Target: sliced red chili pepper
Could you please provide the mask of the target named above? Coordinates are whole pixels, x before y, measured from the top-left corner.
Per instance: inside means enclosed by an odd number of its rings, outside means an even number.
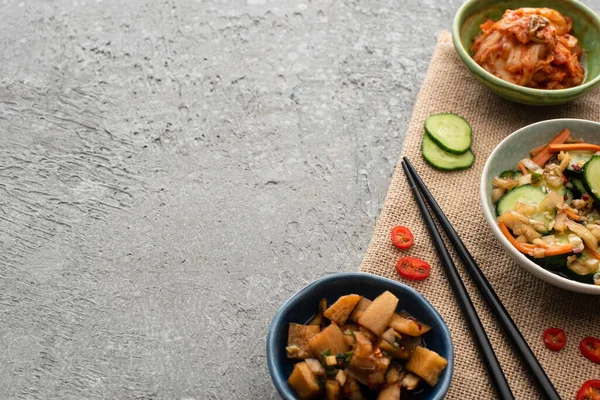
[[[413,257],[408,257],[408,256],[400,259],[397,264],[397,270],[400,275],[405,278],[412,280],[421,280],[425,279],[429,276],[431,267],[428,263],[420,259]]]
[[[547,328],[543,333],[543,340],[545,345],[551,350],[555,351],[559,351],[565,347],[567,338],[565,333],[563,329],[557,328]]]
[[[595,363],[600,364],[600,339],[593,337],[586,337],[582,339],[579,345],[580,350],[583,356]]]
[[[391,236],[392,243],[399,249],[407,249],[411,247],[414,243],[414,237],[410,230],[406,227],[402,226],[397,226],[392,229]]]
[[[600,380],[587,380],[582,386],[578,392],[575,400],[600,400]]]

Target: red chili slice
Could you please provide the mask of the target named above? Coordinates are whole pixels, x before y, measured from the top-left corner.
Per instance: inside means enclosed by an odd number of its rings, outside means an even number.
[[[600,380],[587,380],[582,386],[578,392],[575,400],[600,400]]]
[[[583,356],[595,363],[600,364],[600,339],[593,337],[586,337],[582,339],[579,345],[580,350]]]
[[[410,230],[406,227],[402,226],[397,226],[392,229],[391,236],[392,243],[399,249],[407,249],[411,247],[414,243],[414,237]]]
[[[420,259],[413,257],[408,257],[408,256],[400,259],[397,264],[397,270],[400,275],[405,278],[412,280],[424,280],[429,276],[431,267],[428,263]]]
[[[545,345],[551,350],[555,351],[559,351],[565,347],[567,338],[565,333],[563,329],[557,328],[547,328],[543,333],[543,340]]]

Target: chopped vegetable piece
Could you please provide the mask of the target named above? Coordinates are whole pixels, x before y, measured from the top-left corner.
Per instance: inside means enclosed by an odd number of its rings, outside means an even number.
[[[320,300],[320,301],[317,315],[309,322],[309,325],[313,325],[324,326],[324,321],[325,323],[323,316],[324,311],[327,309],[327,300],[324,298]]]
[[[414,237],[410,230],[406,227],[402,226],[397,226],[392,229],[391,234],[391,239],[394,246],[400,249],[407,249],[411,247],[414,243]]]
[[[548,145],[535,156],[532,161],[538,165],[543,167],[550,158],[552,156],[552,152],[550,151],[549,146],[554,145],[561,144],[565,142],[569,137],[571,132],[567,129],[564,129],[550,141]]]
[[[418,346],[414,351],[409,361],[407,362],[406,367],[407,371],[413,372],[427,382],[431,386],[435,386],[438,381],[441,374],[448,364],[447,360],[435,352],[420,346]]]
[[[397,384],[392,384],[379,392],[379,394],[377,398],[377,400],[400,400],[400,396],[401,390],[399,385]]]
[[[425,123],[425,130],[430,139],[438,145],[442,149],[450,153],[459,155],[465,153],[470,149],[472,138],[472,129],[465,119],[455,114],[449,113],[433,114],[428,117]]]
[[[313,353],[308,344],[311,339],[320,332],[319,326],[311,325],[305,325],[290,323],[288,331],[288,345],[287,349],[288,358],[299,359],[305,359],[313,356]]]
[[[359,332],[365,336],[372,342],[373,342],[377,339],[377,335],[376,335],[369,330],[368,328],[361,326],[359,328]]]
[[[389,325],[396,331],[402,334],[413,336],[420,336],[429,331],[431,327],[419,321],[405,312],[401,312],[394,315],[390,321]]]
[[[403,378],[401,382],[402,386],[404,386],[407,390],[411,391],[415,389],[418,385],[420,381],[419,377],[411,373],[407,373]]]
[[[335,380],[328,379],[325,384],[326,400],[338,400],[340,396],[340,387],[339,383]]]
[[[343,388],[343,392],[344,398],[351,400],[363,400],[365,399],[355,378],[350,377],[349,376]]]
[[[600,380],[595,379],[593,380],[589,380],[584,383],[577,393],[576,400],[600,400]]]
[[[586,143],[576,143],[572,144],[555,144],[549,145],[549,151],[552,153],[563,151],[589,151],[596,152],[600,151],[600,146],[598,145]]]
[[[335,355],[330,355],[325,357],[325,365],[328,366],[335,366],[338,364],[337,359]]]
[[[543,335],[543,339],[544,343],[550,350],[555,351],[559,351],[565,347],[567,338],[565,333],[562,329],[558,328],[549,328],[544,331]]]
[[[566,168],[566,172],[572,176],[576,176],[581,175],[582,169],[586,162],[590,160],[594,154],[594,152],[588,151],[571,151],[566,154],[569,154],[569,163]]]
[[[337,323],[339,326],[343,326],[353,310],[362,297],[358,295],[354,294],[349,294],[351,295],[342,296],[333,304],[328,308],[324,311],[324,316],[330,320]]]
[[[357,304],[350,316],[350,320],[354,322],[357,322],[360,317],[369,306],[371,305],[372,301],[368,299],[363,297]]]
[[[386,384],[390,385],[396,383],[400,382],[402,378],[401,372],[402,368],[399,364],[392,364],[388,369],[386,373]]]
[[[387,326],[395,311],[398,303],[398,298],[388,291],[386,291],[377,297],[370,306],[369,306],[358,320],[358,323],[372,332],[377,335],[381,335]]]
[[[406,360],[410,358],[411,352],[407,349],[396,344],[391,344],[385,341],[386,340],[381,340],[378,345],[380,349],[394,358],[402,360]]]
[[[308,365],[308,366],[313,374],[317,376],[321,376],[325,375],[325,369],[324,369],[322,364],[316,359],[312,358],[308,358],[303,361]]]
[[[600,339],[593,337],[590,336],[583,338],[579,345],[580,353],[589,360],[595,363],[600,364]]]
[[[300,362],[295,365],[291,375],[288,379],[288,383],[296,392],[301,399],[308,399],[318,395],[321,390],[315,375],[311,371],[306,362]]]
[[[347,378],[347,377],[346,373],[342,370],[338,370],[336,374],[335,379],[339,384],[339,385],[343,387],[345,385]]]
[[[372,343],[370,339],[360,332],[355,333],[356,345],[354,349],[354,356],[358,357],[358,358],[362,357],[364,358],[369,357],[373,354],[373,350]]]
[[[348,343],[345,341],[343,333],[339,327],[334,321],[331,324],[309,340],[308,345],[315,354],[319,354],[329,349],[332,354],[342,353],[350,350]]]
[[[392,328],[390,328],[384,332],[383,333],[381,336],[383,340],[384,340],[391,344],[394,344],[396,340],[396,335],[397,335],[394,329]]]
[[[407,279],[414,280],[424,280],[429,276],[431,267],[428,263],[420,259],[413,257],[406,256],[401,258],[398,262],[396,267],[399,274],[403,277]]]
[[[351,330],[347,330],[345,331],[344,332],[344,339],[347,343],[350,347],[351,346],[355,345],[356,341],[356,340],[354,336],[354,332],[350,331]],[[345,333],[347,332],[350,332],[350,334]]]

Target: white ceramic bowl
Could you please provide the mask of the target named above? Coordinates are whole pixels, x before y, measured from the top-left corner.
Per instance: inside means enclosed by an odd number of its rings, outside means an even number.
[[[587,120],[569,119],[556,119],[543,121],[529,125],[516,131],[503,140],[491,153],[483,169],[480,186],[480,198],[485,218],[496,238],[518,264],[535,276],[555,286],[568,290],[581,293],[600,295],[600,286],[582,283],[560,276],[539,266],[515,249],[503,235],[497,225],[495,208],[491,200],[492,182],[494,177],[499,175],[503,170],[514,169],[520,160],[529,156],[529,152],[533,149],[548,142],[564,128],[568,128],[574,137],[579,138],[591,143],[600,144],[600,123]]]

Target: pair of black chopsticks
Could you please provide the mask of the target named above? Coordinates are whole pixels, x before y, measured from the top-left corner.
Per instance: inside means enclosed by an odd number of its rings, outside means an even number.
[[[427,207],[423,197],[425,198],[467,270],[510,342],[521,359],[538,388],[544,399],[560,399],[559,395],[529,346],[486,278],[475,261],[408,159],[404,156],[402,165],[417,204],[422,215],[450,284],[469,327],[497,393],[500,399],[515,399],[513,395],[490,342],[457,269]]]

